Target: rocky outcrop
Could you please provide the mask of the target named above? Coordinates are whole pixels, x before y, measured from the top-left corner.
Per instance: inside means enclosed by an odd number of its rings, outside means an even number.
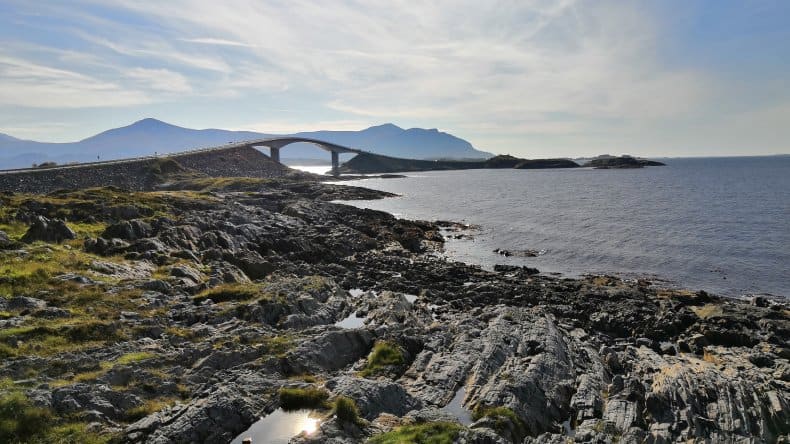
[[[646,166],[665,166],[665,164],[657,161],[636,158],[628,156],[623,156],[619,157],[605,157],[593,159],[582,166],[587,167],[592,167],[598,169],[613,169],[636,168],[642,168]]]
[[[227,442],[281,405],[277,392],[282,386],[326,390],[330,401],[340,395],[354,400],[363,421],[324,420],[317,434],[297,438],[296,442],[359,443],[399,426],[441,421],[459,421],[459,443],[645,442],[780,442],[790,431],[790,322],[787,301],[762,298],[746,301],[725,300],[706,293],[663,289],[646,281],[625,281],[608,275],[565,279],[542,275],[532,268],[503,266],[490,271],[429,254],[442,246],[439,224],[399,220],[389,214],[329,203],[329,199],[378,195],[371,191],[312,183],[273,182],[242,191],[184,192],[146,193],[151,201],[119,205],[116,192],[54,204],[17,199],[17,220],[34,221],[68,213],[75,221],[107,225],[99,236],[85,240],[82,251],[69,245],[21,245],[1,253],[11,261],[42,260],[41,249],[69,258],[70,270],[19,282],[3,275],[0,284],[15,291],[11,298],[0,298],[0,378],[11,378],[32,403],[52,412],[56,421],[80,421],[123,442]],[[352,316],[360,321],[349,329],[335,324]]]
[[[69,228],[63,220],[57,219],[48,219],[43,216],[36,216],[27,232],[22,236],[21,241],[27,243],[31,243],[36,241],[53,242],[55,243],[76,238],[76,234]]]

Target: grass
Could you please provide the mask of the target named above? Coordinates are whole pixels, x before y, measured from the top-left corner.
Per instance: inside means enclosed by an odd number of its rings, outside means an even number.
[[[329,393],[324,389],[312,387],[304,388],[288,388],[284,387],[279,390],[279,396],[281,408],[286,411],[290,411],[302,409],[319,409],[327,407],[327,401],[329,397]]]
[[[125,335],[118,329],[117,324],[91,320],[79,322],[67,320],[61,323],[49,321],[35,321],[39,324],[11,328],[0,330],[0,344],[5,345],[0,353],[12,356],[29,355],[48,356],[58,353],[78,350],[85,347],[126,339]],[[17,347],[11,347],[15,342]]]
[[[204,301],[210,299],[216,303],[231,301],[238,301],[249,300],[261,295],[261,288],[256,284],[244,284],[235,283],[231,284],[223,284],[204,291],[193,297],[193,301],[197,306]]]
[[[206,192],[217,191],[260,191],[263,185],[270,181],[266,179],[243,177],[207,177],[178,181],[173,186],[174,189]]]
[[[175,399],[169,398],[159,398],[157,399],[147,400],[142,404],[126,411],[125,416],[127,421],[132,422],[136,421],[156,412],[162,410],[175,404]]]
[[[51,279],[56,276],[67,273],[77,273],[92,275],[90,264],[95,260],[123,262],[121,258],[100,258],[95,255],[82,251],[79,246],[46,244],[37,243],[31,246],[26,247],[27,254],[21,255],[0,252],[0,296],[23,295],[35,295],[38,291],[51,290],[68,290],[69,284],[75,289],[81,290],[85,287],[69,282],[62,282]]]
[[[402,351],[396,344],[385,341],[379,341],[374,346],[367,359],[367,363],[360,373],[360,376],[366,377],[380,373],[388,367],[403,364],[405,361]]]
[[[334,403],[333,412],[340,422],[351,424],[361,424],[362,419],[360,417],[360,413],[355,401],[352,399],[344,396],[340,396],[335,399]]]
[[[26,442],[36,435],[54,419],[52,413],[47,409],[36,407],[20,392],[11,392],[0,397],[0,442]]]
[[[494,418],[497,431],[505,431],[509,429],[508,423],[513,427],[516,434],[521,437],[525,436],[527,432],[526,424],[521,419],[512,409],[500,406],[501,407],[477,407],[472,414],[474,421],[484,417]]]
[[[109,442],[113,437],[108,435],[101,435],[88,431],[86,424],[73,421],[59,422],[50,409],[37,407],[20,391],[14,388],[9,379],[0,381],[0,388],[6,392],[0,395],[0,442],[12,444],[20,443],[101,444]]]
[[[716,317],[721,317],[724,313],[721,304],[707,304],[700,307],[689,307],[698,317],[704,319],[708,319]]]
[[[69,381],[64,379],[55,381],[50,385],[57,386],[63,386],[79,382],[87,382],[94,381],[105,374],[117,365],[126,365],[139,362],[156,357],[158,355],[148,352],[131,352],[123,355],[111,362],[101,362],[98,369],[75,374]]]
[[[370,444],[405,444],[409,443],[420,444],[453,444],[463,426],[450,422],[430,422],[425,424],[410,425],[398,427],[391,431],[383,434],[372,437],[368,442]]]
[[[158,355],[148,352],[134,352],[132,353],[128,353],[123,355],[116,360],[114,364],[121,365],[126,365],[142,361],[156,357]]]

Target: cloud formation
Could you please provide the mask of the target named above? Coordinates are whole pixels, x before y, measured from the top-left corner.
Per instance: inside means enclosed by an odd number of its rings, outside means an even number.
[[[38,18],[30,18],[30,8],[19,2],[14,8],[21,27],[39,27],[53,19],[52,36],[64,36],[63,41],[33,41],[3,36],[17,45],[0,48],[0,104],[33,108],[128,107],[144,113],[148,109],[184,110],[175,119],[190,120],[193,101],[231,107],[235,110],[215,115],[214,127],[261,127],[267,120],[287,128],[312,127],[318,122],[355,122],[374,124],[391,121],[407,126],[439,127],[467,138],[482,149],[525,155],[588,154],[607,149],[636,152],[634,144],[656,153],[686,149],[702,140],[689,123],[698,121],[707,131],[709,150],[726,141],[716,136],[717,127],[739,115],[766,117],[769,122],[785,116],[790,94],[770,95],[763,101],[744,100],[751,89],[702,63],[667,56],[681,16],[667,16],[667,9],[652,3],[520,0],[493,2],[467,1],[438,1],[427,4],[404,1],[342,2],[233,0],[225,2],[118,0],[78,2],[76,7],[37,6]],[[675,127],[670,143],[661,141],[663,131]],[[62,58],[41,58],[47,50],[61,51]],[[299,113],[276,114],[277,108],[297,108]],[[780,150],[773,138],[765,149]],[[732,104],[728,110],[720,109],[723,101]],[[91,60],[76,61],[80,53]]]

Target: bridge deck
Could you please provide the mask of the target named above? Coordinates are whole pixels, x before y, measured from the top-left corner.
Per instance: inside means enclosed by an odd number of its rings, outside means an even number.
[[[203,152],[218,151],[246,147],[265,146],[276,150],[292,143],[300,142],[313,144],[324,150],[336,153],[354,153],[358,154],[366,151],[352,148],[316,139],[297,137],[276,137],[274,138],[267,138],[228,143],[224,145],[192,149],[188,150],[168,153],[160,153],[153,155],[93,162],[83,162],[60,165],[49,167],[8,169],[0,170],[0,174],[5,174],[77,168],[92,166],[117,164],[168,157],[178,157]]]

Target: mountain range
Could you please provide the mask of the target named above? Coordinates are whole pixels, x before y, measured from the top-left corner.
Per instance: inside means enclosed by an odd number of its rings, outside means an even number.
[[[51,162],[63,163],[115,159],[176,152],[246,140],[273,137],[278,135],[244,131],[234,131],[218,129],[194,129],[184,128],[151,118],[147,118],[124,127],[112,129],[76,142],[62,143],[53,143],[24,140],[0,133],[0,168],[25,168],[34,163]],[[436,129],[424,129],[418,128],[404,129],[390,123],[356,131],[325,131],[303,132],[288,135],[313,138],[389,156],[422,159],[453,158],[489,158],[492,154],[477,150],[469,142]],[[293,164],[299,160],[314,161],[329,161],[329,154],[310,144],[296,143],[284,148],[281,152],[281,160]]]

